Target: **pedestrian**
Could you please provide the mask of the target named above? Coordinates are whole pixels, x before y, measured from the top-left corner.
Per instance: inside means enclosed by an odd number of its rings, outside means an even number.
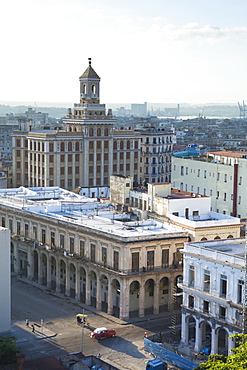
[[[35,328],[33,324],[32,325],[32,332],[35,332]]]
[[[144,338],[147,338],[147,334],[148,333],[144,332]]]
[[[26,319],[26,325],[28,328],[29,325],[29,321],[27,317]]]
[[[97,356],[98,360],[99,359],[101,358],[101,354],[99,353]]]

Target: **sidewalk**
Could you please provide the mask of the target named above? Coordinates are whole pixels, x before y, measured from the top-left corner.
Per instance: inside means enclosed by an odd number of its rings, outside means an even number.
[[[12,278],[14,277],[22,282],[33,286],[40,290],[45,291],[46,293],[58,298],[69,301],[82,309],[84,309],[97,315],[103,317],[112,322],[121,325],[135,324],[164,317],[165,318],[171,317],[175,313],[169,312],[164,312],[159,314],[155,314],[145,315],[145,317],[134,317],[127,320],[123,320],[116,317],[108,314],[102,311],[97,310],[95,307],[87,305],[76,300],[76,299],[66,296],[63,294],[47,288],[46,286],[38,284],[38,283],[30,280],[24,277],[21,278],[14,274],[12,274]]]

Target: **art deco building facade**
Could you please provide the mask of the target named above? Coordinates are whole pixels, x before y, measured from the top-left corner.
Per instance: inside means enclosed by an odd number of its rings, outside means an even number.
[[[115,121],[110,108],[106,114],[105,104],[100,104],[100,78],[91,66],[91,59],[89,65],[80,78],[80,103],[74,104],[74,109],[68,109],[67,117],[63,119],[64,125],[63,130],[49,130],[15,131],[13,135],[13,187],[24,186],[38,186],[42,187],[57,186],[71,190],[77,187],[108,186],[110,175],[114,173],[131,175],[136,181],[140,181],[140,135],[130,128],[120,129],[114,127]]]

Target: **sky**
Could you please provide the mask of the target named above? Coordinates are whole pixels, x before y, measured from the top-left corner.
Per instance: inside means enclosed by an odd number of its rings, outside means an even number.
[[[247,0],[98,0],[0,0],[1,21],[0,25],[1,41],[0,102],[14,101],[39,103],[44,102],[79,102],[79,78],[88,65],[88,57],[92,58],[92,66],[101,78],[100,103],[181,103],[200,104],[219,103],[230,104],[247,99]]]

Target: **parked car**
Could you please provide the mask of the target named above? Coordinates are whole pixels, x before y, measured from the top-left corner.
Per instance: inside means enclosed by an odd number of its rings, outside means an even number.
[[[106,327],[102,327],[100,328],[96,328],[92,333],[91,331],[90,337],[94,339],[101,339],[105,338],[114,337],[116,336],[116,331],[112,329],[107,329]]]

